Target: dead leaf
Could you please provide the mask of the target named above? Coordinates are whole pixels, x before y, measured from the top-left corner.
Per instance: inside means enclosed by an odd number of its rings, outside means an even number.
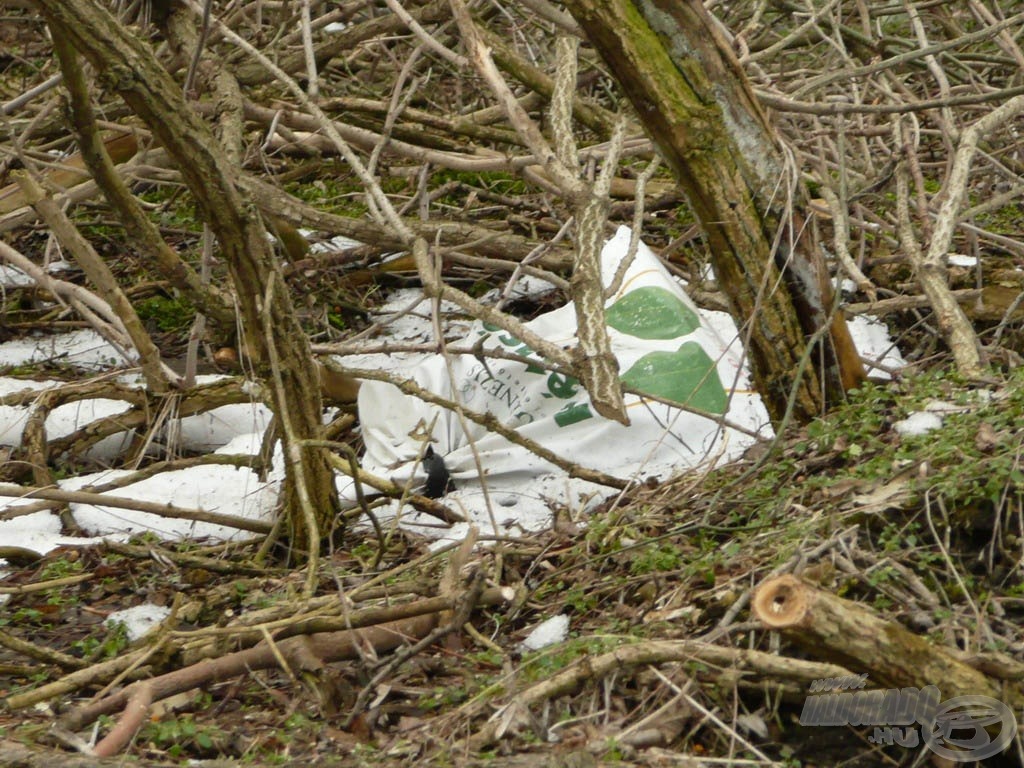
[[[905,477],[899,477],[868,492],[855,496],[851,499],[852,503],[860,507],[867,512],[878,512],[898,506],[909,497],[909,479]]]

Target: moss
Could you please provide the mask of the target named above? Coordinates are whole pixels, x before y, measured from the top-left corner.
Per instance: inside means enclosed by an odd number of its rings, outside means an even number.
[[[139,316],[144,322],[148,322],[165,332],[173,332],[185,330],[192,322],[195,315],[195,308],[186,300],[179,298],[171,298],[163,296],[155,296],[136,303],[136,308]]]

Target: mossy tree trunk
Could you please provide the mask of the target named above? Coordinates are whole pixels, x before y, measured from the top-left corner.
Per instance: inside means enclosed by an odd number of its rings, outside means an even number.
[[[193,195],[202,216],[217,237],[221,253],[229,269],[242,319],[243,343],[258,376],[269,388],[271,405],[278,419],[288,421],[288,429],[281,429],[287,472],[283,497],[292,550],[300,559],[319,546],[318,531],[328,531],[338,508],[332,473],[323,452],[297,446],[296,441],[319,437],[322,409],[317,373],[307,339],[297,319],[258,212],[250,197],[235,184],[239,172],[202,118],[186,102],[180,85],[161,67],[142,37],[125,28],[96,0],[77,0],[71,3],[43,0],[37,4],[49,25],[59,29],[92,64],[104,86],[117,92],[137,115],[143,119],[173,159]],[[304,517],[299,500],[300,489],[309,495],[316,520]]]
[[[746,339],[756,385],[776,423],[783,418],[792,397],[793,415],[803,421],[821,413],[828,401],[862,380],[864,371],[841,314],[830,320],[832,293],[820,254],[803,224],[802,211],[806,199],[798,174],[777,134],[761,108],[727,42],[699,0],[566,0],[565,4],[616,77],[685,192],[705,232],[717,277]],[[808,350],[808,338],[821,338],[820,349]]]

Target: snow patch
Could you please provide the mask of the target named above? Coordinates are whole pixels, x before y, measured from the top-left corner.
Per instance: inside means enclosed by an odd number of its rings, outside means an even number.
[[[105,623],[110,626],[114,626],[119,623],[124,625],[128,641],[133,642],[142,637],[154,627],[160,624],[170,613],[169,608],[150,603],[146,603],[111,613],[107,618]]]
[[[905,367],[906,362],[889,333],[887,326],[879,320],[869,316],[857,316],[848,320],[847,324],[855,345],[861,357],[867,360],[866,372],[869,377],[884,380],[892,379],[891,372]]]
[[[565,641],[567,637],[570,622],[569,617],[562,613],[548,619],[535,627],[520,645],[521,650],[528,651],[535,651]]]
[[[897,422],[892,426],[901,436],[908,437],[920,436],[941,427],[944,419],[938,413],[926,411],[918,411],[910,414],[907,418]]]

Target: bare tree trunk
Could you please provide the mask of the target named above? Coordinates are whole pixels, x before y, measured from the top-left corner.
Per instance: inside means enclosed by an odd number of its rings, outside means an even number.
[[[71,3],[43,0],[38,4],[49,25],[59,29],[95,67],[105,85],[115,90],[146,123],[177,164],[196,201],[201,214],[216,235],[231,275],[243,322],[243,342],[258,375],[270,388],[272,409],[283,424],[282,434],[287,470],[283,501],[293,550],[300,559],[319,550],[319,531],[328,531],[338,508],[332,473],[322,452],[297,445],[298,440],[317,438],[321,425],[321,398],[316,369],[306,337],[296,317],[257,210],[249,196],[235,185],[238,171],[203,120],[186,102],[178,84],[166,73],[142,40],[119,24],[97,0],[84,0]],[[304,507],[299,503],[300,493],[308,498]]]
[[[608,65],[681,184],[706,234],[718,280],[745,335],[756,385],[776,423],[782,419],[792,398],[793,416],[802,421],[821,413],[828,402],[863,379],[863,369],[841,313],[830,320],[832,293],[820,255],[803,224],[804,191],[788,154],[755,98],[738,63],[714,21],[698,0],[566,0],[566,5]],[[808,348],[808,336],[821,337],[821,354]]]

